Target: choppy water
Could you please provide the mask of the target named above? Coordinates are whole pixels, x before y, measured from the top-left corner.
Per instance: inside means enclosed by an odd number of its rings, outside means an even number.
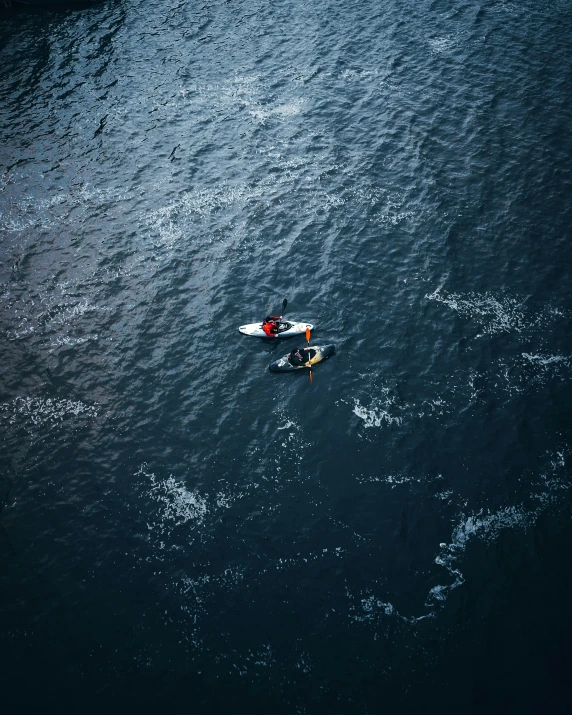
[[[572,358],[570,285],[572,32],[571,2],[446,1],[210,2],[123,0],[80,12],[0,17],[0,180],[2,383],[1,391],[2,659],[9,703],[18,708],[185,707],[197,712],[357,713],[398,712],[564,712],[571,701],[570,420]],[[296,341],[279,346],[241,337],[235,328],[277,308],[288,297],[287,315],[316,323],[313,343],[336,343],[337,355],[312,374],[274,375],[265,368]]]

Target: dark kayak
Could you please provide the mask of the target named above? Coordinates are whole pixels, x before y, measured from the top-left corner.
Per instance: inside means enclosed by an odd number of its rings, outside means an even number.
[[[304,365],[292,365],[288,359],[288,355],[285,355],[269,365],[269,370],[272,372],[286,372],[300,370],[308,370],[308,367]],[[312,346],[309,348],[314,354],[310,361],[311,365],[314,365],[326,359],[335,353],[335,345],[320,346]]]

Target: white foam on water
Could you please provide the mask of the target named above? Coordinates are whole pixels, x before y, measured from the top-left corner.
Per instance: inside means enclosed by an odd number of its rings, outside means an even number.
[[[469,370],[468,383],[470,391],[470,400],[475,401],[482,401],[492,393],[497,394],[501,390],[511,395],[524,393],[539,385],[545,385],[550,381],[568,379],[570,368],[572,364],[570,357],[565,355],[555,355],[523,353],[513,358],[499,358],[491,362],[490,370],[484,371]],[[476,386],[476,380],[481,386]]]
[[[284,101],[278,100],[270,104],[266,101],[270,92],[265,83],[257,73],[249,76],[238,76],[220,83],[200,83],[179,89],[178,96],[184,103],[197,103],[211,108],[217,112],[229,112],[233,113],[246,111],[260,123],[264,124],[269,119],[284,119],[301,114],[304,110],[306,100],[303,96]]]
[[[388,197],[387,191],[384,188],[369,184],[367,185],[359,185],[350,191],[350,194],[354,200],[358,203],[365,205],[373,206],[379,203],[384,202],[389,209],[396,209],[401,207],[402,201],[399,199]]]
[[[388,223],[395,226],[401,223],[406,220],[414,217],[415,213],[411,211],[407,211],[405,212],[391,213],[387,213],[381,212],[376,214],[373,218],[378,220],[381,223]]]
[[[370,79],[374,79],[380,75],[380,71],[377,69],[345,69],[338,75],[342,79],[351,81],[355,80]]]
[[[359,606],[346,585],[346,594],[352,601],[349,611],[349,617],[356,621],[377,623],[383,617],[395,616],[404,621],[414,623],[424,618],[434,618],[436,607],[443,607],[451,592],[465,583],[465,578],[461,570],[460,565],[467,548],[472,541],[479,541],[490,546],[497,540],[503,531],[510,530],[520,530],[525,531],[535,524],[539,516],[548,509],[567,503],[567,494],[572,487],[566,467],[569,456],[569,449],[558,449],[549,459],[549,465],[546,472],[540,474],[536,486],[540,491],[532,490],[528,497],[532,505],[528,507],[523,504],[506,506],[497,510],[489,510],[481,509],[470,514],[462,513],[453,529],[450,542],[440,544],[434,563],[446,570],[452,580],[448,583],[438,584],[430,589],[425,600],[425,607],[429,609],[427,613],[417,616],[402,616],[392,604],[366,591],[359,598]],[[439,499],[450,502],[453,491],[448,490],[434,495]]]
[[[482,294],[476,293],[454,293],[445,291],[441,285],[432,293],[424,295],[426,299],[442,303],[456,312],[461,316],[480,322],[483,328],[483,333],[476,336],[515,332],[519,334],[543,327],[556,320],[569,318],[568,312],[552,306],[544,306],[533,312],[525,306],[523,301],[507,295],[499,295],[488,292]]]
[[[498,296],[488,293],[483,294],[471,293],[450,293],[438,287],[434,292],[425,296],[426,299],[442,303],[464,317],[471,318],[476,318],[483,322],[485,334],[493,334],[503,332],[515,332],[520,333],[533,324],[521,302],[508,296]]]
[[[420,483],[424,481],[422,478],[409,475],[399,475],[371,476],[364,477],[361,475],[355,479],[360,483],[384,483],[389,485],[392,489],[405,484],[414,483]]]
[[[540,510],[546,509],[550,506],[557,505],[563,497],[572,487],[572,483],[569,476],[569,470],[566,469],[570,455],[569,448],[556,451],[554,455],[550,458],[550,465],[546,472],[541,474],[540,479],[540,489],[542,490],[530,495],[541,503]]]
[[[401,424],[403,420],[400,416],[393,415],[388,411],[393,403],[393,401],[385,402],[382,404],[375,400],[372,403],[369,407],[363,406],[358,398],[354,398],[354,402],[353,413],[364,422],[364,427],[368,429],[371,428],[377,428],[393,424]]]
[[[304,111],[305,99],[296,99],[289,102],[272,106],[263,105],[258,108],[250,109],[248,113],[262,123],[271,118],[284,118],[300,115]]]
[[[164,247],[171,248],[186,234],[186,222],[195,216],[207,217],[218,210],[237,205],[245,205],[248,201],[258,200],[268,195],[268,186],[276,182],[265,181],[255,185],[242,184],[225,186],[213,189],[200,189],[183,193],[179,199],[149,213],[146,220],[148,226]]]
[[[104,204],[118,203],[124,200],[129,195],[110,188],[101,189],[91,188],[88,184],[65,192],[57,190],[55,194],[46,198],[39,198],[28,195],[23,196],[11,209],[10,213],[0,210],[0,229],[13,233],[20,233],[31,229],[38,230],[47,230],[60,226],[63,218],[61,209],[81,207],[82,213],[99,208],[103,208]],[[65,216],[66,222],[70,222],[70,216]],[[28,177],[22,177],[23,181],[29,182]]]
[[[98,339],[99,335],[93,334],[75,336],[62,334],[62,328],[73,325],[79,321],[84,321],[85,316],[90,317],[98,313],[109,313],[113,309],[94,304],[89,297],[81,298],[77,295],[85,290],[82,285],[87,279],[85,275],[72,281],[51,283],[49,278],[46,282],[47,286],[41,287],[36,291],[19,294],[8,293],[3,296],[6,300],[6,314],[11,320],[14,326],[7,328],[6,335],[7,340],[18,340],[35,335],[51,340],[50,347],[71,346]]]
[[[344,205],[346,203],[346,199],[326,193],[323,197],[323,206],[326,208],[337,208]]]
[[[56,323],[61,325],[65,325],[76,318],[88,313],[101,311],[101,307],[91,304],[86,298],[78,303],[65,308],[63,311],[46,321],[46,324],[52,323]],[[107,308],[106,311],[111,310]]]
[[[176,481],[173,476],[161,480],[151,476],[151,492],[155,498],[163,507],[163,518],[170,521],[175,525],[180,525],[191,521],[201,524],[207,512],[206,500],[201,497],[198,492],[189,490],[181,483]]]
[[[546,355],[522,353],[522,356],[531,363],[545,368],[552,365],[561,364],[568,366],[570,365],[570,359],[568,356],[560,355]]]
[[[309,447],[311,444],[303,439],[303,432],[299,426],[291,424],[290,426],[281,428],[281,430],[287,430],[284,435],[282,435],[277,439],[281,440],[278,445],[284,449],[292,447],[293,442],[298,448]]]
[[[77,190],[73,190],[68,194],[65,195],[64,200],[76,205],[82,205],[89,204],[98,206],[107,203],[118,203],[128,198],[129,193],[119,191],[115,188],[96,188],[92,187],[88,184],[84,184]]]
[[[527,527],[534,521],[535,515],[522,507],[509,506],[494,512],[485,512],[481,510],[475,514],[462,519],[453,532],[452,547],[458,549],[463,548],[471,538],[477,537],[489,543],[497,539],[501,531],[508,528]]]
[[[454,409],[453,403],[441,396],[420,400],[418,404],[405,402],[401,402],[398,396],[390,388],[373,385],[370,391],[374,396],[367,405],[361,399],[356,397],[350,402],[345,399],[338,400],[335,404],[351,404],[352,412],[363,421],[363,425],[366,429],[375,428],[381,428],[393,425],[401,425],[406,421],[414,419],[439,419],[453,413]],[[359,377],[369,380],[371,376],[367,374],[360,374]]]
[[[440,54],[449,52],[457,46],[457,40],[449,35],[450,36],[445,36],[432,38],[427,40],[432,53],[435,54]]]
[[[350,601],[349,613],[348,616],[352,621],[362,623],[369,623],[375,626],[381,625],[389,618],[394,618],[412,625],[428,618],[433,618],[435,615],[434,610],[420,616],[405,616],[400,613],[391,602],[386,601],[376,596],[370,592],[361,592],[357,597],[352,594],[346,585],[346,595]]]
[[[0,404],[0,412],[11,425],[22,419],[28,420],[35,425],[43,425],[47,423],[60,423],[71,416],[96,417],[99,412],[97,404],[88,405],[80,401],[65,399],[19,397],[7,403]]]
[[[393,615],[395,612],[395,607],[390,603],[381,601],[372,595],[367,598],[361,599],[362,609],[365,615],[360,618],[356,615],[355,620],[371,620],[374,615],[376,610],[380,610],[386,615]]]
[[[201,525],[208,511],[206,499],[195,490],[189,490],[185,485],[178,481],[171,475],[165,479],[157,478],[155,474],[147,471],[147,466],[144,462],[134,476],[145,477],[148,484],[148,492],[151,497],[158,505],[160,513],[156,521],[148,520],[148,528],[161,534],[170,533],[173,528],[187,524],[194,526]]]
[[[486,10],[492,14],[502,15],[507,14],[513,16],[519,16],[526,12],[527,12],[527,7],[511,1],[505,2],[502,1],[493,3]]]
[[[50,348],[65,347],[74,347],[89,342],[98,340],[99,337],[97,333],[93,335],[90,335],[79,338],[74,338],[64,337],[56,339],[54,342],[50,343]],[[53,353],[53,350],[49,351]]]
[[[320,550],[303,554],[301,552],[292,557],[281,557],[277,558],[274,564],[274,568],[279,571],[286,570],[290,568],[298,566],[303,563],[308,564],[322,559],[337,558],[341,558],[348,552],[340,546],[331,548],[324,548]],[[265,574],[266,568],[263,572]]]
[[[427,400],[422,403],[420,408],[415,408],[422,410],[416,414],[421,418],[428,417],[438,417],[453,412],[449,402],[439,397]]]
[[[232,504],[236,501],[244,497],[245,493],[241,492],[235,493],[220,490],[215,496],[215,502],[218,508],[225,509],[231,508]]]
[[[358,204],[371,207],[377,207],[375,212],[368,217],[370,221],[377,224],[390,224],[395,226],[415,216],[415,212],[403,209],[405,201],[404,197],[395,193],[388,192],[387,189],[370,184],[370,185],[359,185],[354,189],[349,191],[349,196],[352,201]]]
[[[508,529],[527,529],[536,521],[538,514],[537,510],[528,510],[523,505],[517,506],[512,505],[492,512],[483,510],[468,516],[463,515],[453,531],[450,544],[440,543],[440,551],[435,559],[435,564],[444,567],[453,578],[451,583],[438,585],[430,589],[426,601],[426,606],[433,606],[437,600],[444,603],[451,591],[462,585],[465,581],[464,577],[457,565],[470,540],[477,539],[490,544],[497,540],[501,532]]]
[[[58,225],[60,219],[55,216],[50,216],[49,212],[56,207],[66,203],[66,195],[59,193],[54,196],[43,199],[26,195],[21,198],[18,202],[12,205],[10,213],[4,211],[0,211],[0,229],[7,232],[18,233],[32,229],[43,230],[48,230]]]
[[[563,494],[569,490],[571,485],[557,478],[555,479],[545,478],[543,485],[543,490],[530,495],[540,503],[540,509],[545,509],[551,506],[555,506],[559,504],[562,498]]]
[[[17,340],[33,335],[36,331],[36,326],[32,324],[27,324],[29,319],[24,318],[21,324],[16,329],[7,331],[6,336],[7,340]]]
[[[414,403],[399,403],[397,397],[391,393],[389,388],[384,387],[380,389],[374,388],[380,393],[380,397],[374,397],[367,407],[359,398],[354,398],[351,403],[344,399],[337,400],[335,404],[353,404],[352,405],[352,412],[363,421],[365,428],[380,428],[394,424],[402,425],[405,420],[415,418],[440,418],[453,413],[452,403],[440,396],[421,401],[418,405]],[[369,378],[366,374],[359,377]]]

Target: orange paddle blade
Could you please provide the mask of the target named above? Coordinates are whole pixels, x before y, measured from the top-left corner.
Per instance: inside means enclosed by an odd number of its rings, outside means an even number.
[[[306,328],[305,335],[306,335],[306,339],[309,345],[311,330],[310,332],[310,328]]]

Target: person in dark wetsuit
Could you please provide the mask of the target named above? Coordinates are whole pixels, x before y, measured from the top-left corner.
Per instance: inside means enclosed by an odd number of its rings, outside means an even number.
[[[303,348],[301,349],[295,348],[288,354],[288,361],[296,367],[302,366],[306,366],[310,359],[314,357],[316,353],[315,350],[308,348]]]
[[[276,336],[278,332],[281,316],[267,316],[264,320],[262,324],[262,328],[267,336],[272,338]]]

